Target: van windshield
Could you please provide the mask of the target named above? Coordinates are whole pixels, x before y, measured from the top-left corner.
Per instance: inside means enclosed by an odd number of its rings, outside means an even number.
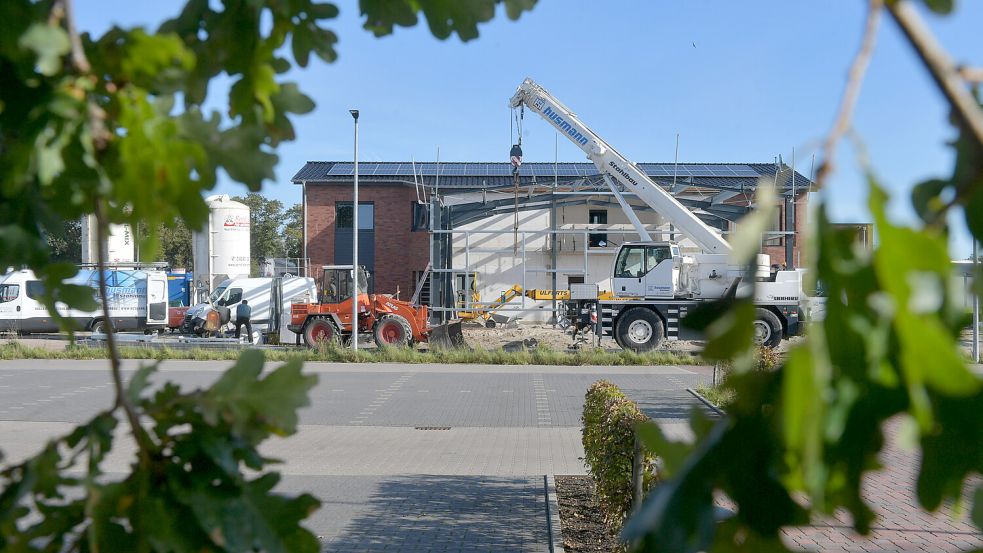
[[[222,285],[217,288],[209,297],[210,303],[216,303],[226,290],[228,285]]]

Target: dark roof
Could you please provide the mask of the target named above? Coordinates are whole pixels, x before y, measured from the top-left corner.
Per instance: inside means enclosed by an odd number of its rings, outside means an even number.
[[[773,178],[780,167],[774,163],[637,163],[638,167],[659,184],[669,186],[675,181],[678,186],[711,188],[721,190],[752,191],[761,177]],[[441,162],[439,166],[439,184],[441,188],[466,190],[506,188],[513,186],[511,163],[506,162]],[[360,181],[369,184],[394,182],[412,184],[416,181],[427,186],[438,184],[437,174],[438,164],[431,162],[416,163],[408,162],[360,162],[359,167]],[[591,162],[566,163],[525,163],[520,167],[519,178],[521,186],[550,184],[556,179],[558,183],[567,184],[578,181],[596,181],[601,178],[596,166]],[[349,161],[308,161],[291,180],[299,185],[304,182],[323,184],[352,182],[354,164]],[[796,172],[794,177],[796,189],[801,189],[812,186],[811,180]],[[793,176],[789,175],[779,186],[780,191],[790,189]]]

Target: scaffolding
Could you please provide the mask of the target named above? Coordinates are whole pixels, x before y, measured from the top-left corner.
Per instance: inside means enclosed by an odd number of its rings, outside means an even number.
[[[602,225],[588,225],[581,229],[518,230],[518,247],[472,247],[473,236],[511,237],[515,233],[512,229],[492,230],[461,229],[433,230],[436,257],[431,258],[428,268],[434,282],[442,282],[446,288],[430,295],[429,309],[441,322],[453,318],[455,312],[480,310],[494,307],[496,311],[521,314],[542,311],[536,302],[525,295],[529,288],[530,274],[550,274],[551,287],[545,289],[551,299],[551,320],[555,322],[561,310],[556,301],[558,289],[556,282],[556,275],[583,276],[585,284],[589,274],[590,256],[613,256],[619,251],[617,247],[590,247],[591,235],[602,234],[621,237],[620,243],[637,241],[639,236],[636,230],[620,229]],[[472,254],[495,254],[511,257],[522,268],[517,283],[523,291],[518,305],[507,304],[501,305],[495,301],[472,301],[467,275],[482,274],[484,268],[472,261]],[[579,238],[583,250],[574,249],[582,263],[576,267],[558,267],[557,254],[561,249],[557,245],[564,237]],[[766,231],[762,237],[762,244],[769,240],[794,235],[794,231]],[[663,236],[664,240],[671,241],[682,233],[649,227],[650,234]],[[458,301],[458,290],[455,286],[458,275],[464,275],[463,304]],[[548,240],[548,248],[530,250],[529,243],[544,238]],[[541,267],[531,266],[531,259],[548,257],[540,254],[548,254],[549,264]],[[463,256],[463,266],[455,266],[455,260]],[[455,238],[463,240],[463,245],[455,246]]]

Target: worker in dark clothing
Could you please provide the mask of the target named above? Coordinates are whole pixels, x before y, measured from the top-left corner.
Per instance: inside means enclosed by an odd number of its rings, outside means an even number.
[[[244,300],[237,306],[236,315],[236,324],[235,337],[239,339],[241,327],[245,325],[249,341],[252,342],[252,329],[250,321],[251,312],[251,308],[248,304],[248,300]]]

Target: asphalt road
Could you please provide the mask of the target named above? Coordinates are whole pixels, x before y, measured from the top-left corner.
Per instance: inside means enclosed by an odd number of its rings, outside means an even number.
[[[602,367],[482,366],[307,363],[304,371],[319,374],[319,383],[311,394],[312,405],[303,410],[298,434],[265,443],[263,453],[283,460],[284,490],[313,492],[326,503],[308,522],[330,550],[363,550],[386,547],[409,551],[432,548],[534,551],[547,551],[543,475],[584,473],[579,421],[586,387],[601,377],[619,385],[651,417],[679,429],[691,409],[701,407],[685,390],[704,378],[695,370],[677,367]],[[84,421],[112,402],[112,388],[106,361],[27,360],[0,362],[0,449],[11,463],[38,451],[46,438],[67,433],[73,424]],[[189,389],[209,385],[230,362],[167,361],[153,380],[156,386],[167,379]],[[106,470],[124,472],[133,457],[127,435],[106,462]],[[126,361],[127,378],[140,362]]]

